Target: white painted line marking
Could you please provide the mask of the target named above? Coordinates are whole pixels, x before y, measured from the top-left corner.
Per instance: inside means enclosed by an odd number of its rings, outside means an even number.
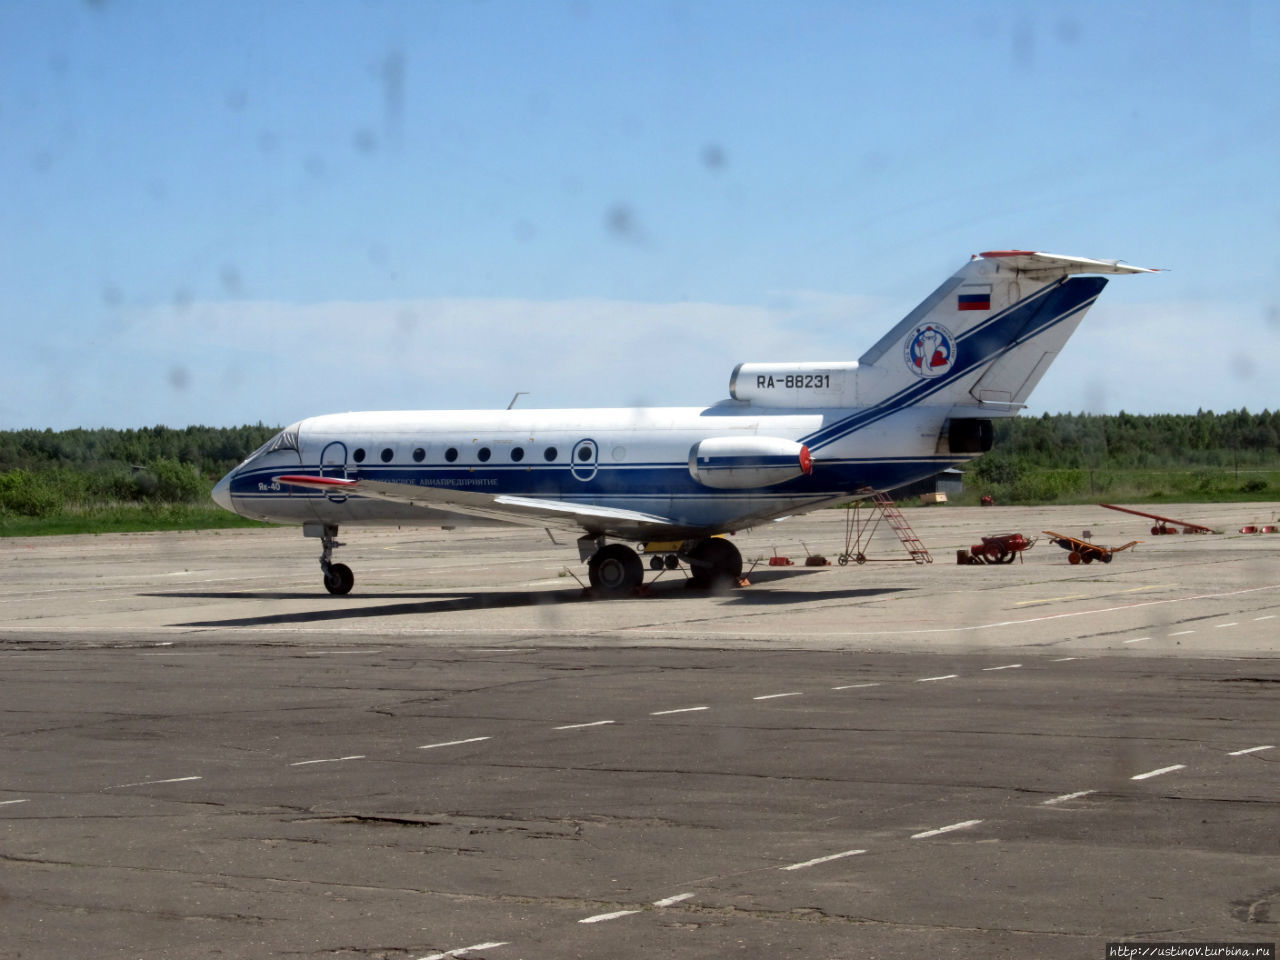
[[[959,677],[955,674],[946,675],[922,678],[918,678],[915,682],[929,682],[950,679]]]
[[[583,924],[596,923],[610,920],[638,913],[638,910],[622,910],[609,913],[601,914],[579,920],[578,923]]]
[[[650,713],[650,716],[661,716],[709,710],[707,706],[691,707],[658,711]]]
[[[1231,622],[1215,625],[1214,629],[1220,629],[1232,627],[1238,625],[1238,622]]]
[[[1194,630],[1184,630],[1171,633],[1168,636],[1172,637],[1191,634],[1195,632]]]
[[[807,861],[793,864],[779,868],[780,870],[792,871],[801,869],[828,862],[868,852],[863,849],[856,849],[817,858]]]
[[[507,945],[508,942],[489,942],[456,949],[442,953],[438,953],[419,958],[419,960],[447,960],[447,958],[459,957],[469,952],[495,948]]]
[[[655,901],[651,904],[656,907],[666,907],[690,899],[696,895],[693,893],[685,893]]]
[[[759,701],[804,695],[802,692],[789,692],[787,693],[782,693],[752,697],[754,701]]]
[[[881,685],[877,682],[868,682],[834,687],[831,689],[838,691],[850,689],[874,687]]]
[[[1266,615],[1254,618],[1253,617],[1254,622],[1272,619],[1277,615]]]
[[[1065,657],[1061,658],[1055,659],[1049,662],[1056,662],[1056,663],[1072,661],[1081,659],[1077,657]]]
[[[1179,764],[1158,769],[1130,777],[1131,780],[1143,780],[1185,768],[1185,765]]]
[[[1087,598],[1090,595],[1069,595],[1060,597],[1037,599],[1015,602],[1015,606],[1038,604],[1042,604],[1061,601]]]
[[[166,779],[146,781],[134,783],[130,783],[107,788],[111,789],[147,785],[155,785],[185,782],[201,780],[201,776],[190,776],[178,778]]]
[[[1123,641],[1124,644],[1129,644],[1136,643],[1151,639],[1150,637],[1142,637]]]
[[[353,760],[364,759],[366,755],[354,755],[337,758],[323,759],[304,761],[289,764],[294,767],[306,765],[332,763]]]
[[[1261,745],[1228,753],[1229,756],[1239,756],[1267,750],[1274,749],[1274,745]],[[10,801],[13,802],[24,802],[22,801]]]
[[[567,725],[555,727],[554,730],[566,730],[581,729],[613,724],[617,721],[609,720],[602,720],[593,722]]]
[[[983,672],[988,672],[1020,668],[1024,665],[1018,663],[1010,664],[986,668],[983,668]]]
[[[946,826],[936,829],[912,835],[911,839],[918,839],[927,838],[971,827],[984,822],[981,820],[970,820]]]
[[[416,748],[423,750],[430,749],[475,743],[491,739],[488,735],[460,740],[423,745]]]
[[[1059,796],[1042,802],[1042,805],[1051,805],[1075,799],[1095,793],[1095,790],[1085,790]]]
[[[20,804],[24,803],[29,802],[29,799],[18,799],[16,800],[0,801],[0,806]],[[1259,749],[1265,749],[1264,747]]]

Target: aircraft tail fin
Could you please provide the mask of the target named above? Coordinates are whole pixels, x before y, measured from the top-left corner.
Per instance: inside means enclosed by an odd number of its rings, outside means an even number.
[[[885,403],[901,406],[921,402],[978,405],[985,416],[1011,415],[1019,409],[1106,284],[1105,275],[1156,272],[1112,261],[1063,256],[1029,251],[993,251],[977,255],[939,287],[858,360],[859,402],[863,405]]]

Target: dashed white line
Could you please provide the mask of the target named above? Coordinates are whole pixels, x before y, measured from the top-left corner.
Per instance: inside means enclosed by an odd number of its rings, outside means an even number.
[[[1186,768],[1182,763],[1161,768],[1130,777],[1131,780],[1143,780]]]
[[[1053,805],[1071,800],[1076,799],[1095,793],[1095,790],[1084,790],[1062,795],[1043,801],[1041,805]]]
[[[1214,629],[1220,629],[1232,627],[1238,625],[1238,622],[1231,622],[1215,625]]]
[[[1231,752],[1230,751],[1229,756],[1239,756],[1274,749],[1274,745],[1262,745]],[[21,801],[11,801],[14,802],[23,802]]]
[[[638,910],[621,910],[608,913],[600,914],[579,920],[578,923],[583,924],[591,924],[610,920],[642,912]]]
[[[14,800],[0,801],[0,806],[20,804],[24,803],[29,802],[29,799],[18,799]]]
[[[446,960],[449,958],[460,957],[469,952],[496,948],[507,945],[509,942],[489,942],[461,948],[441,953],[438,953],[419,958],[419,960]]]
[[[661,716],[709,710],[708,706],[696,706],[652,712],[649,716]]]
[[[422,745],[417,748],[423,750],[454,746],[482,742],[492,738],[488,736],[484,736],[460,740]]]
[[[945,675],[922,678],[918,678],[915,682],[927,682],[944,680],[949,679],[956,678],[960,675],[954,674]]]
[[[1142,637],[1122,641],[1126,644],[1136,643],[1152,639],[1149,637]]]
[[[833,687],[832,690],[838,691],[861,688],[875,687],[881,685],[877,682],[869,682],[865,683],[846,685]]]
[[[821,857],[810,860],[778,868],[787,871],[793,871],[840,859],[865,853],[868,852],[864,849],[855,849]]]
[[[352,756],[304,761],[289,764],[295,767],[299,766],[319,764],[333,763],[354,760],[364,759],[366,755],[352,755]]]
[[[1010,664],[985,668],[983,668],[983,672],[988,672],[1020,668],[1023,666],[1020,662],[1014,664]]]
[[[1254,622],[1272,619],[1277,615],[1266,615],[1253,618]]]
[[[1186,635],[1191,634],[1195,632],[1194,630],[1182,630],[1184,631],[1179,631],[1168,634],[1170,637]]]
[[[779,693],[777,694],[765,695],[753,697],[753,700],[759,701],[804,695],[798,691],[796,692]]]
[[[664,907],[671,906],[677,903],[690,899],[696,895],[693,893],[683,893],[652,902],[654,907]]]
[[[204,779],[200,776],[190,776],[186,777],[155,780],[117,785],[106,789],[113,789],[137,786],[167,784],[194,781]]]
[[[1059,658],[1049,661],[1057,663],[1072,661],[1081,659],[1077,657],[1065,657],[1063,658]]]
[[[928,838],[974,826],[983,822],[981,819],[965,821],[912,835],[910,839],[919,839]]]
[[[554,727],[553,730],[565,730],[582,729],[613,724],[617,721],[611,720],[602,720],[593,722],[566,725]]]

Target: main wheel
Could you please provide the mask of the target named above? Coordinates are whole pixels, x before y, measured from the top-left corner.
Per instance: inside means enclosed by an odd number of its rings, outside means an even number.
[[[644,571],[643,564],[636,552],[625,544],[605,544],[588,561],[588,575],[592,587],[607,595],[618,595],[628,592],[643,583]]]
[[[350,592],[354,583],[354,575],[352,571],[347,565],[340,563],[330,565],[324,575],[324,584],[329,593],[336,595],[344,595]]]
[[[741,576],[742,568],[742,557],[736,546],[722,538],[714,537],[698,542],[688,553],[691,571],[691,580],[696,587],[707,587],[723,584],[728,585],[736,583]]]

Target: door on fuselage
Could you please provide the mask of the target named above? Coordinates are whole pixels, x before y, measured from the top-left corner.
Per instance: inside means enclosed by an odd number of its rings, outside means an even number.
[[[321,457],[321,476],[347,480],[347,448],[344,442],[338,441],[330,442],[323,450]],[[337,503],[345,502],[348,497],[344,494],[327,494],[327,498],[332,502]]]

